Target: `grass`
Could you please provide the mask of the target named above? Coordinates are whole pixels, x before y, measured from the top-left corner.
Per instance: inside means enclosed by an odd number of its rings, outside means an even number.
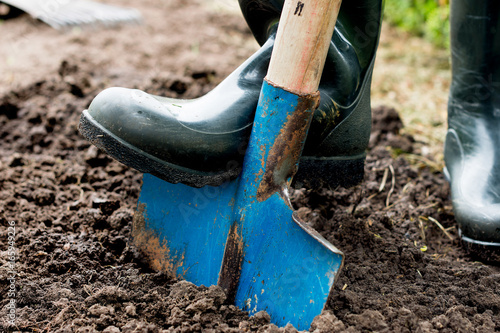
[[[449,0],[387,0],[385,4],[385,19],[390,23],[404,30],[425,38],[439,47],[445,48],[449,48]]]
[[[400,114],[405,126],[405,132],[414,136],[417,141],[421,142],[421,154],[442,164],[442,149],[447,126],[447,110],[448,92],[451,80],[449,53],[446,49],[437,47],[432,43],[423,39],[397,29],[384,23],[374,71],[372,87],[372,106],[385,105],[394,107]]]

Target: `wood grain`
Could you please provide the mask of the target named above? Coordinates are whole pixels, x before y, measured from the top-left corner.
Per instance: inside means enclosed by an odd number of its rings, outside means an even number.
[[[341,0],[290,0],[285,2],[279,24],[275,43],[268,72],[266,78],[270,83],[300,94],[309,94],[317,91],[338,13],[341,5]]]

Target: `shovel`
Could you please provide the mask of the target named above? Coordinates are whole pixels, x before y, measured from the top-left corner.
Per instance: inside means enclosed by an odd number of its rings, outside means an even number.
[[[171,272],[173,276],[190,281],[197,285],[219,285],[225,290],[229,301],[252,314],[265,309],[275,325],[284,326],[289,323],[300,329],[308,329],[314,317],[321,313],[338,274],[343,265],[343,254],[297,216],[289,200],[288,189],[299,160],[313,113],[319,102],[318,86],[341,0],[325,0],[307,1],[287,0],[284,5],[268,72],[262,88],[249,143],[245,156],[242,171],[238,178],[216,187],[193,188],[182,184],[171,184],[145,173],[132,232],[135,244],[147,255],[154,269]]]

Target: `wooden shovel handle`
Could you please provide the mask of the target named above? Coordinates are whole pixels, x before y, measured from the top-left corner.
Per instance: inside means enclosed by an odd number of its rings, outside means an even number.
[[[297,94],[310,94],[317,91],[337,17],[340,9],[341,0],[286,0],[281,15],[276,38],[266,79],[271,83],[286,89]]]

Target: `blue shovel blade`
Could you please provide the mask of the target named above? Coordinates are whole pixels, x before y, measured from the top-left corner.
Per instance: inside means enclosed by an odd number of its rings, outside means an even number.
[[[181,184],[171,184],[145,173],[134,224],[134,242],[148,256],[153,267],[159,270],[167,271],[179,278],[185,279],[197,285],[218,285],[227,239],[234,221],[238,221],[241,228],[237,231],[242,243],[243,255],[234,300],[234,304],[252,314],[265,309],[270,315],[272,323],[283,327],[289,322],[299,329],[307,329],[316,315],[321,313],[343,262],[343,254],[300,220],[278,193],[263,202],[235,203],[239,179],[228,182],[219,187],[192,188]],[[252,221],[247,223],[241,220]]]
[[[218,187],[207,186],[202,188],[194,188],[181,184],[171,184],[149,174],[144,174],[141,192],[138,202],[138,209],[134,217],[134,228],[133,233],[134,241],[145,254],[149,257],[151,266],[158,270],[170,272],[176,277],[185,279],[195,284],[208,286],[217,284],[227,238],[231,223],[237,180],[228,182]]]
[[[270,315],[273,323],[281,327],[290,322],[299,329],[308,329],[314,317],[321,313],[326,303],[330,291],[343,264],[343,254],[314,230],[301,221],[277,192],[264,202],[252,202],[239,212],[240,217],[253,222],[243,224],[242,237],[245,243],[240,279],[235,301],[236,305],[252,314],[265,309]]]

